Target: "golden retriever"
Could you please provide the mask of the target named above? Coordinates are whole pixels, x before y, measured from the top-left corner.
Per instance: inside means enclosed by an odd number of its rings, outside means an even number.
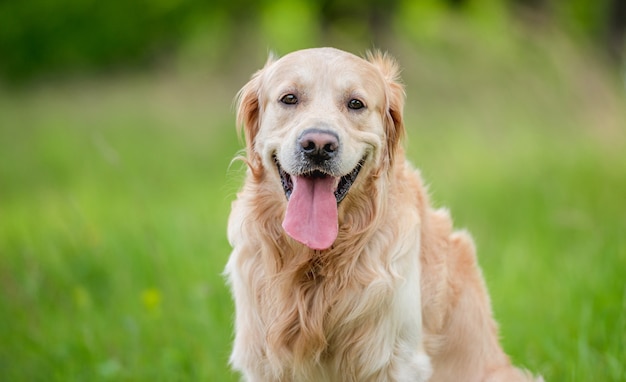
[[[362,381],[531,381],[532,376],[513,367],[500,346],[488,296],[477,262],[471,237],[465,232],[454,232],[448,212],[431,208],[420,174],[405,160],[402,146],[404,91],[396,62],[384,53],[369,53],[365,59],[330,47],[297,51],[279,59],[271,58],[238,93],[238,124],[245,132],[247,173],[244,185],[232,207],[227,233],[233,250],[225,270],[231,286],[236,308],[235,339],[230,363],[249,381],[343,382]]]

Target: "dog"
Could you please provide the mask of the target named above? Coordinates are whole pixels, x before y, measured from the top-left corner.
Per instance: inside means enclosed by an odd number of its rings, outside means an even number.
[[[420,175],[406,160],[401,142],[405,133],[403,114],[405,95],[396,61],[387,54],[372,51],[364,58],[332,48],[316,48],[293,52],[278,59],[272,56],[240,91],[237,98],[237,123],[245,138],[245,156],[240,157],[247,165],[245,181],[232,206],[228,224],[228,238],[233,249],[225,270],[235,303],[235,337],[230,363],[248,381],[344,382],[349,381],[503,381],[510,382],[535,380],[529,373],[513,367],[499,344],[496,325],[470,234],[454,231],[448,211],[432,208]]]

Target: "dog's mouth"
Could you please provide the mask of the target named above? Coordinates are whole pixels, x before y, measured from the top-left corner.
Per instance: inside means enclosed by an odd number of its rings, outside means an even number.
[[[314,170],[297,175],[299,177],[307,178],[314,181],[319,180],[332,179],[337,183],[333,193],[338,204],[346,197],[352,185],[353,185],[363,166],[366,158],[364,157],[350,173],[340,177],[336,177],[320,170]],[[294,188],[294,184],[292,180],[292,176],[282,168],[276,156],[274,156],[274,161],[277,167],[280,176],[283,189],[287,200],[290,200]]]
[[[315,250],[323,250],[331,247],[338,235],[338,205],[345,198],[364,165],[365,157],[360,161],[354,169],[347,174],[339,177],[318,169],[295,175],[288,174],[281,166],[279,161],[274,157],[275,162],[280,176],[284,193],[288,201],[284,219],[282,225],[288,235],[297,241]]]

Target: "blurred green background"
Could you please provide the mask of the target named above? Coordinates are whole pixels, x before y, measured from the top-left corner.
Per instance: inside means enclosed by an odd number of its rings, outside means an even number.
[[[244,175],[242,165],[230,161],[242,147],[236,136],[232,103],[235,93],[263,63],[270,50],[283,54],[298,48],[329,45],[361,54],[373,46],[388,51],[400,61],[407,90],[407,156],[421,169],[436,205],[450,207],[457,227],[469,229],[475,237],[505,349],[517,364],[544,375],[547,381],[626,381],[626,112],[624,64],[625,2],[618,0],[518,0],[332,1],[166,0],[117,2],[28,0],[0,2],[0,381],[234,381],[239,378],[228,370],[233,308],[222,274],[230,249],[225,236],[227,214]]]

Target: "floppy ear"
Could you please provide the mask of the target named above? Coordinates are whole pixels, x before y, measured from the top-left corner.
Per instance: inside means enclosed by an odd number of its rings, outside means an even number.
[[[261,101],[260,102],[262,80],[264,71],[275,61],[275,57],[271,52],[264,67],[253,74],[249,82],[243,86],[241,90],[237,93],[236,99],[237,105],[237,117],[236,117],[238,133],[240,136],[243,129],[245,138],[247,162],[251,165],[258,162],[258,155],[254,153],[254,142],[259,129],[260,123]]]
[[[366,59],[371,63],[378,68],[385,82],[386,104],[385,127],[387,138],[387,147],[389,158],[392,161],[405,133],[403,118],[403,111],[405,100],[405,94],[404,87],[400,79],[400,68],[396,61],[386,53],[378,51],[366,53]]]

